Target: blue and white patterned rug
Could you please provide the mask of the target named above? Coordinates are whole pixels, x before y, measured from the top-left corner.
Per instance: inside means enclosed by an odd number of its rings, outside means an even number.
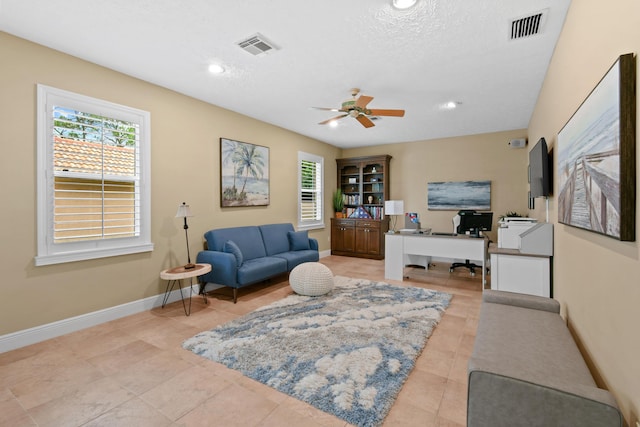
[[[335,276],[335,289],[325,296],[315,297],[292,295],[211,330],[200,333],[184,342],[183,347],[199,355],[241,372],[246,376],[261,382],[358,426],[376,426],[382,423],[432,331],[449,303],[451,295],[421,288],[390,285],[385,283]]]

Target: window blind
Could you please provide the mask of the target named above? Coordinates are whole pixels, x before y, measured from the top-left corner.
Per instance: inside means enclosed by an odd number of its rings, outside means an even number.
[[[53,241],[57,243],[138,236],[140,232],[140,193],[139,178],[140,162],[138,146],[138,124],[74,110],[58,106],[53,106],[53,152],[54,184]]]
[[[318,221],[322,219],[322,178],[321,163],[307,160],[301,160],[301,169],[300,218],[302,222],[309,221]]]

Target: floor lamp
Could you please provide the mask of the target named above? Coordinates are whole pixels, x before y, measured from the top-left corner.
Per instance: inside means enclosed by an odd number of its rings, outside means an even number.
[[[396,229],[396,225],[397,215],[404,215],[404,204],[403,200],[390,200],[385,202],[384,206],[385,214],[391,216],[392,225],[390,233],[397,233]]]
[[[184,218],[184,226],[186,242],[188,259],[188,263],[183,267],[186,269],[191,269],[195,268],[195,264],[191,263],[190,256],[188,236],[188,230],[187,217],[192,217],[193,215],[190,209],[191,207],[184,202],[179,206],[176,214],[176,218],[180,218],[180,217]]]

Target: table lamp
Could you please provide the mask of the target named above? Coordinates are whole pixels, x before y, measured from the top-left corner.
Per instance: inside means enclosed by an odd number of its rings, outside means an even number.
[[[191,263],[190,257],[188,237],[188,230],[187,217],[192,217],[193,215],[190,209],[190,206],[184,202],[179,206],[176,214],[176,218],[180,218],[180,217],[184,218],[184,226],[186,241],[188,259],[188,263],[183,267],[186,269],[192,269],[196,267],[195,264]]]
[[[392,225],[390,233],[397,233],[395,228],[397,219],[396,215],[404,215],[404,204],[403,200],[390,200],[385,202],[384,206],[385,214],[391,216]]]

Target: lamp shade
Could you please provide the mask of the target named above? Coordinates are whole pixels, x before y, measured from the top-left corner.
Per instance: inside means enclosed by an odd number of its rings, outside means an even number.
[[[390,201],[385,201],[384,207],[386,216],[387,215],[404,215],[404,204],[403,200],[388,200]]]
[[[191,207],[184,202],[182,204],[178,206],[177,212],[175,217],[177,218],[186,217],[193,217],[193,215],[190,209],[190,208]]]

